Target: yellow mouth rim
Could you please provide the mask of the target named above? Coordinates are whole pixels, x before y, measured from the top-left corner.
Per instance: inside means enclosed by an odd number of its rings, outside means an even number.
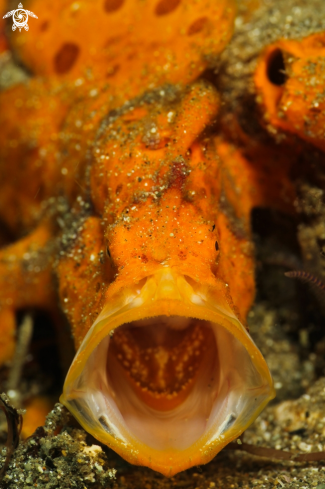
[[[136,465],[145,465],[169,477],[192,466],[207,463],[225,446],[240,435],[256,418],[275,394],[272,378],[264,358],[245,329],[229,308],[225,312],[225,301],[221,300],[220,311],[217,302],[208,300],[201,305],[195,304],[188,300],[189,294],[185,297],[171,298],[177,291],[170,289],[168,293],[157,294],[157,289],[140,305],[134,305],[134,301],[124,301],[122,308],[114,307],[110,301],[110,307],[106,306],[86,336],[68,373],[60,400],[76,418],[86,431],[90,432],[96,439],[112,448],[121,456]],[[226,435],[221,435],[209,443],[211,436],[210,430],[203,434],[195,444],[184,450],[169,449],[167,453],[153,449],[133,437],[127,443],[104,431],[98,431],[89,426],[80,411],[69,401],[74,399],[70,388],[81,374],[90,355],[103,339],[120,326],[131,322],[163,315],[189,317],[212,322],[222,326],[234,336],[246,349],[256,369],[265,382],[265,401],[258,405],[247,423],[228,430]],[[112,310],[112,314],[108,316],[106,309]],[[179,285],[180,277],[176,277]]]

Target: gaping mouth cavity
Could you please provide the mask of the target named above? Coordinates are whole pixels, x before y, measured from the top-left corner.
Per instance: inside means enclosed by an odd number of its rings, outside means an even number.
[[[175,316],[171,317],[159,316],[153,318],[136,321],[117,329],[110,342],[107,357],[107,368],[111,383],[118,397],[122,397],[121,385],[126,389],[128,385],[131,389],[131,396],[135,396],[140,400],[135,404],[142,404],[159,412],[171,411],[178,408],[188,397],[197,382],[208,382],[211,388],[216,383],[218,355],[213,332],[205,321]],[[121,404],[120,409],[124,410]]]
[[[118,327],[112,334],[105,337],[93,351],[75,385],[75,389],[70,401],[95,431],[102,430],[116,439],[129,443],[133,439],[159,451],[168,449],[185,450],[202,437],[209,434],[207,441],[217,438],[233,428],[238,431],[253,416],[257,408],[269,394],[269,387],[258,371],[244,346],[222,326],[205,320],[176,316],[157,316],[147,319],[138,320]]]

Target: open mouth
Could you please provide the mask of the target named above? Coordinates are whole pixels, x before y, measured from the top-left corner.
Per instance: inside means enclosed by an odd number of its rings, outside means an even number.
[[[229,442],[240,435],[255,418],[273,396],[272,380],[263,358],[244,328],[221,300],[218,304],[205,292],[183,277],[176,277],[170,269],[146,279],[138,288],[123,294],[118,307],[106,307],[88,333],[68,374],[61,399],[88,432],[111,447],[130,462],[148,466],[169,476],[192,465],[207,462]]]

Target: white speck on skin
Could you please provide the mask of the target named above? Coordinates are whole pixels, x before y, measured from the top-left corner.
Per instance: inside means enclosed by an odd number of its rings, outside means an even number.
[[[80,78],[75,81],[75,86],[81,86],[84,82],[83,78]]]
[[[175,116],[175,112],[171,111],[169,113],[168,111],[167,118],[167,119],[170,124],[173,120]]]

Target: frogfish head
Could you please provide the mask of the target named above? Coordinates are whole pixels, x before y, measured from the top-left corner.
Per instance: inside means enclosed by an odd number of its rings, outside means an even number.
[[[161,266],[140,281],[123,288],[111,287],[104,307],[82,342],[67,376],[61,400],[83,427],[97,439],[110,447],[131,463],[149,467],[167,476],[171,476],[194,465],[207,463],[227,444],[238,437],[251,423],[274,396],[272,379],[263,357],[227,301],[224,284],[217,281],[213,287],[201,284],[171,266]]]

